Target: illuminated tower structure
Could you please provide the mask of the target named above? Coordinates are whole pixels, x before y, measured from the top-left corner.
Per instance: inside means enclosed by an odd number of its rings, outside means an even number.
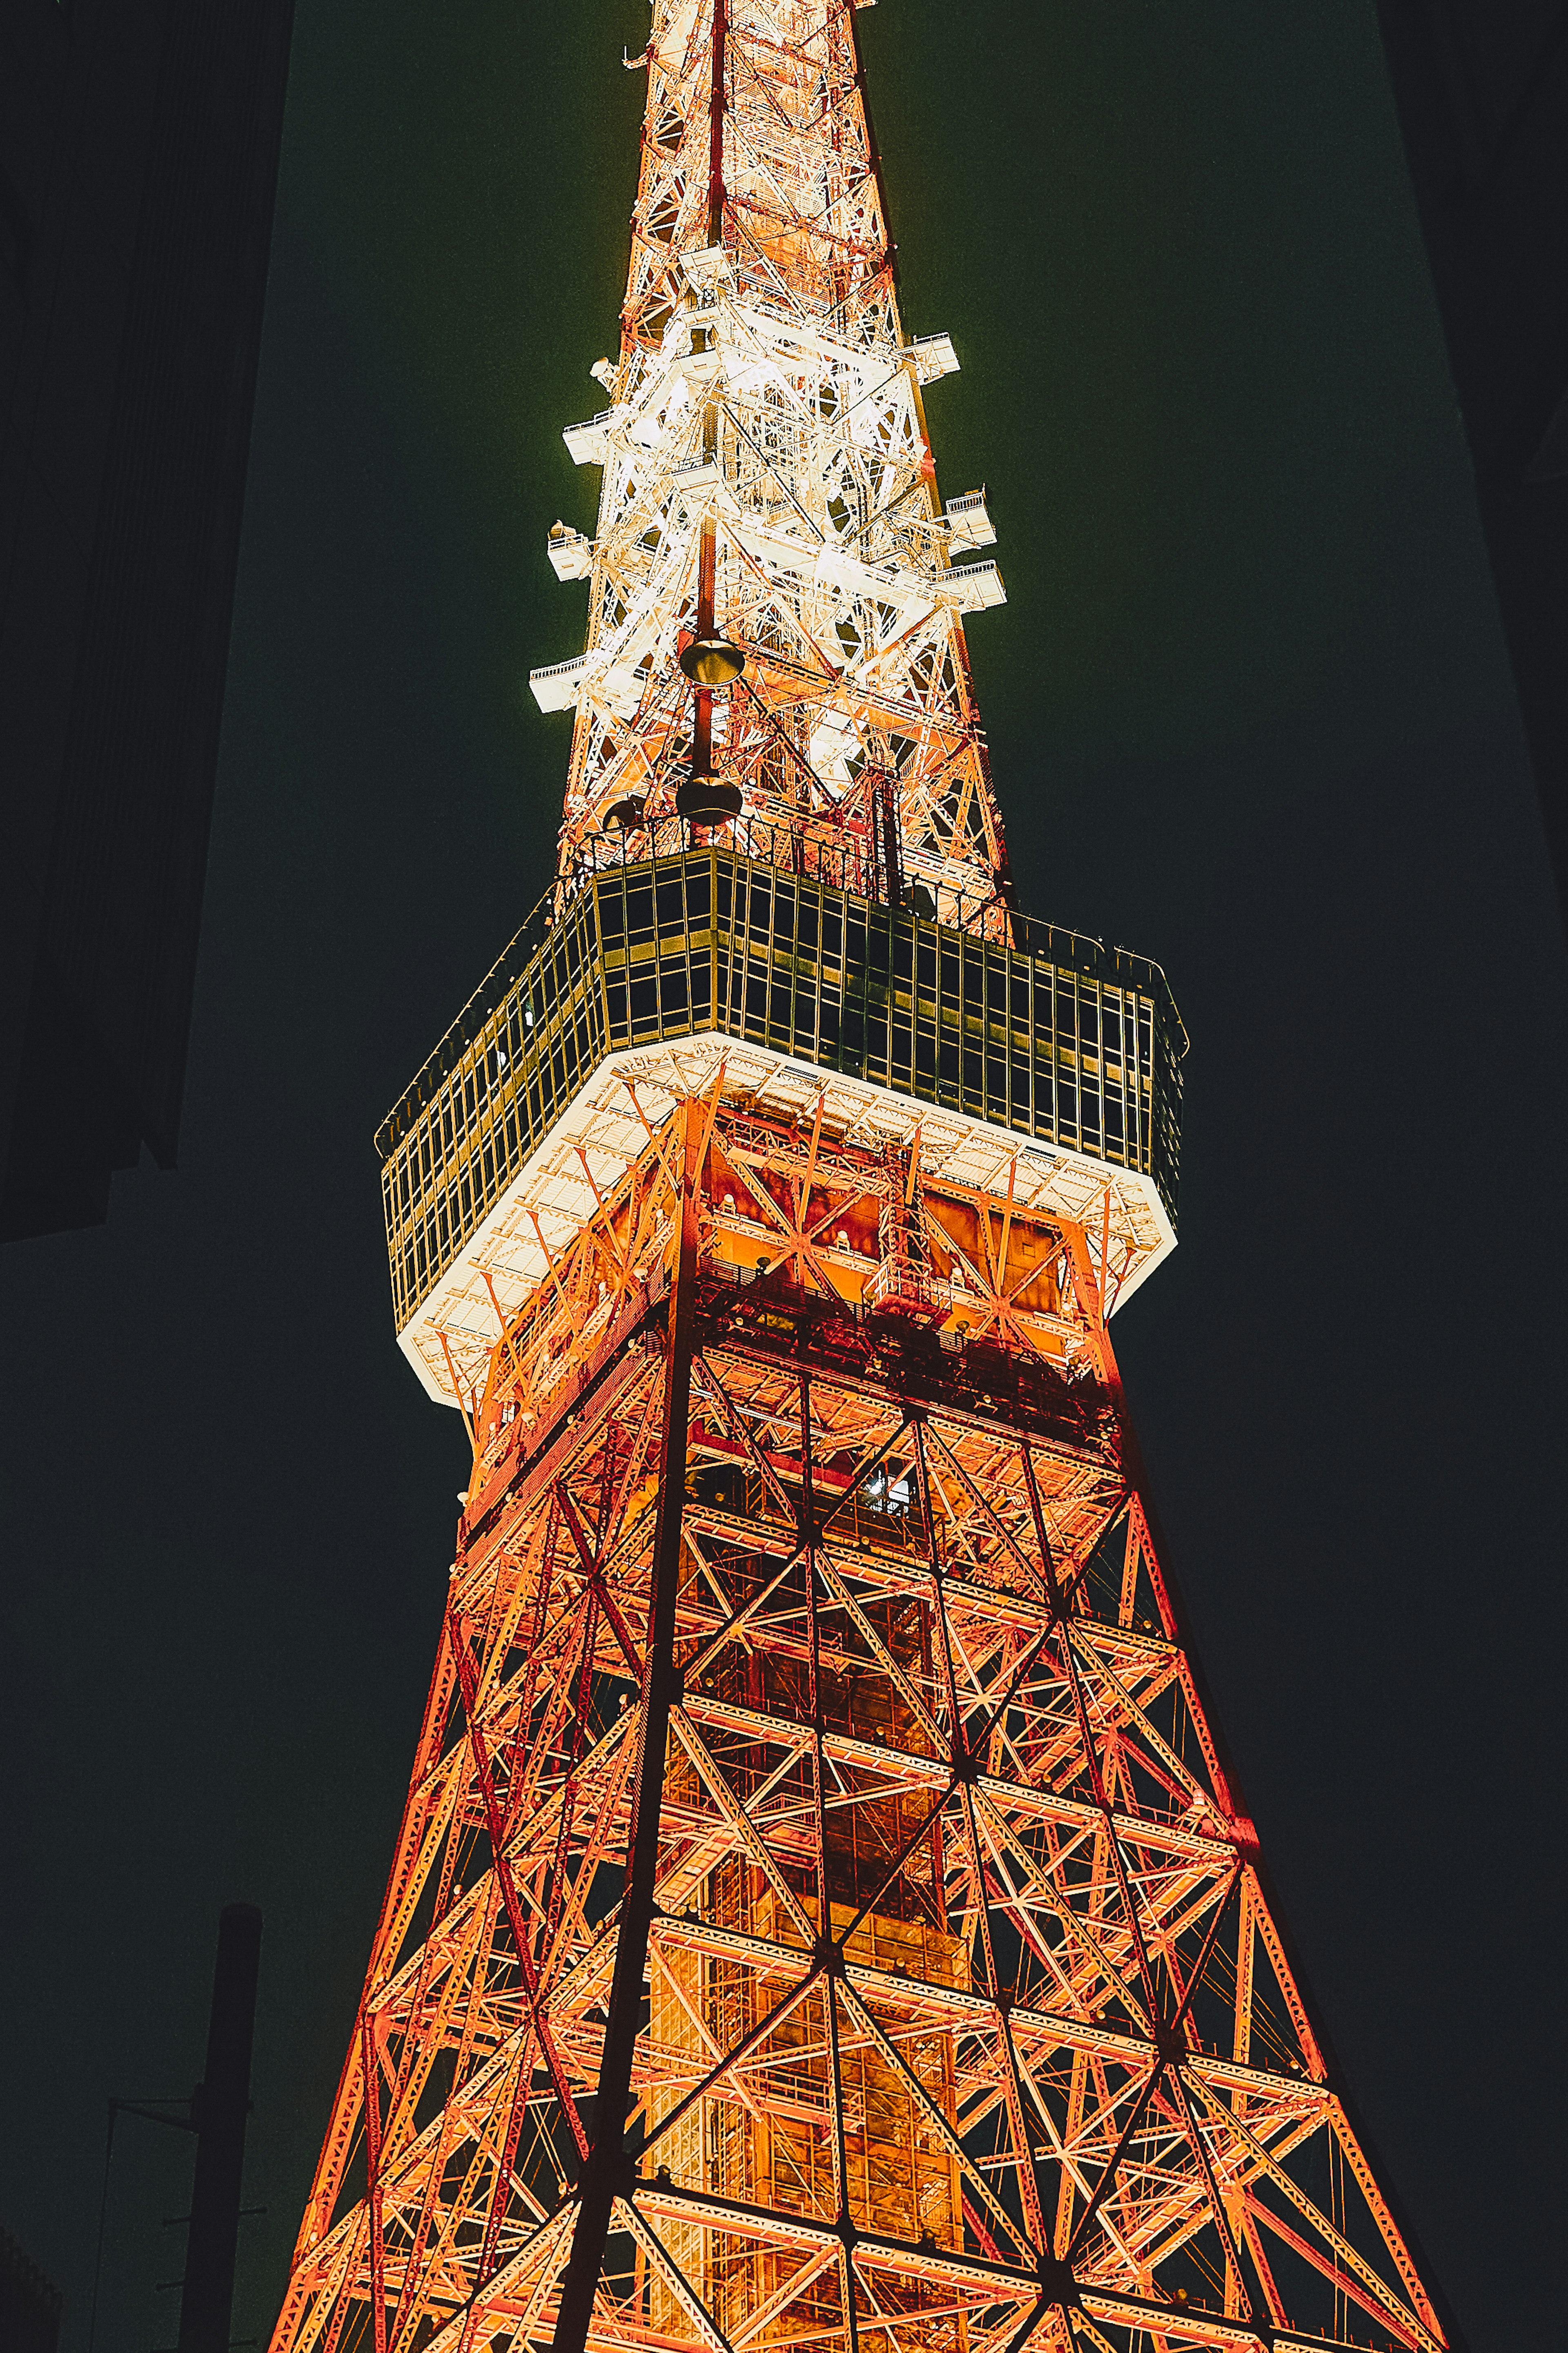
[[[438,1654],[364,1992],[297,2248],[274,2352],[1011,2353],[1040,2348],[1440,2348],[1449,2341],[1353,2129],[1260,1877],[1254,1832],[1205,1718],[1141,1492],[1107,1320],[1173,1245],[1181,1025],[1158,968],[1017,912],[970,683],[961,614],[1000,599],[983,496],[938,500],[922,391],[956,364],[945,336],[905,339],[847,0],[656,0],[628,292],[604,410],[565,438],[604,476],[597,533],[552,533],[555,569],[591,584],[586,651],[533,683],[576,721],[555,885],[382,1129],[384,1201],[400,1343],[432,1396],[461,1409],[474,1448]]]

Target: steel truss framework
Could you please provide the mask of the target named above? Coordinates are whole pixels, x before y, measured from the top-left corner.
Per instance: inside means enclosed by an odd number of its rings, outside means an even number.
[[[674,1110],[635,1169],[500,1340],[470,1421],[476,1457],[439,1651],[372,1964],[279,2328],[278,2353],[453,2353],[567,2343],[740,2353],[787,2344],[837,2353],[1022,2353],[1022,2348],[1441,2347],[1443,2330],[1346,2116],[1259,1881],[1254,1843],[1210,1737],[1130,1458],[1089,1240],[1081,1227],[911,1185],[900,1155],[826,1148],[820,1131],[733,1117],[720,1085]],[[932,1328],[921,1273],[935,1227],[959,1240],[984,1302],[968,1335]],[[876,1234],[879,1274],[846,1288],[832,1246]]]
[[[741,788],[743,810],[725,837],[748,854],[786,861],[870,895],[923,884],[944,914],[999,929],[1005,855],[959,614],[1003,599],[995,565],[952,563],[994,537],[981,493],[940,509],[921,385],[958,365],[946,337],[905,342],[848,0],[658,0],[647,54],[647,103],[619,360],[599,364],[613,405],[565,436],[575,458],[605,468],[596,538],[556,526],[550,551],[562,577],[591,577],[586,654],[533,675],[541,704],[577,711],[560,853],[563,888],[607,860],[683,846],[674,797],[693,759],[693,700],[675,657],[698,628],[706,549],[708,622],[745,651],[745,676],[710,712],[714,773]]]
[[[1348,2117],[1268,1901],[1251,1828],[1216,1751],[1149,1525],[1106,1324],[1129,1256],[1110,1170],[1089,1216],[1079,1181],[1018,1186],[1016,1138],[979,1164],[913,1099],[715,1035],[571,1078],[554,1059],[549,1194],[518,1201],[537,1248],[503,1301],[482,1251],[434,1331],[474,1449],[438,1654],[370,1968],[272,2347],[280,2353],[1234,2353],[1257,2348],[1441,2353],[1445,2332]],[[993,567],[950,563],[991,536],[980,496],[938,507],[920,396],[951,348],[903,343],[847,0],[656,0],[630,279],[611,409],[566,438],[605,470],[598,539],[552,535],[557,571],[592,579],[587,654],[535,679],[541,702],[577,707],[558,876],[563,901],[598,866],[686,847],[679,780],[741,792],[732,846],[781,866],[1005,937],[1005,858],[957,616],[1000,595]],[[678,656],[715,637],[745,665],[725,691],[688,681]],[[458,1182],[464,1139],[430,1115],[433,1194]]]

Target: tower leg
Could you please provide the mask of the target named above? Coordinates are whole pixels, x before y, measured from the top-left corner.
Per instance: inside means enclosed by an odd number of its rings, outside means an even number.
[[[699,1230],[696,1185],[704,1102],[690,1098],[684,1106],[684,1155],[679,1208],[680,1230],[668,1315],[658,1504],[644,1683],[642,1746],[638,1756],[625,1899],[620,1915],[614,1976],[595,2107],[594,2142],[588,2156],[554,2341],[555,2353],[583,2353],[591,2322],[613,2206],[626,2169],[626,2124],[641,2013],[659,1848],[660,1817],[670,1711],[676,1687],[674,1651],[689,1409]]]

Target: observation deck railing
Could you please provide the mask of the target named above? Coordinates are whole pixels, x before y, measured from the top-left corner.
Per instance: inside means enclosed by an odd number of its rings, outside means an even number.
[[[585,879],[563,907],[542,902],[376,1132],[396,1317],[403,1328],[597,1066],[612,1053],[713,1029],[1149,1177],[1175,1221],[1184,1029],[1162,971],[1150,961],[1059,928],[1010,913],[1011,945],[721,849],[702,849],[604,871]]]

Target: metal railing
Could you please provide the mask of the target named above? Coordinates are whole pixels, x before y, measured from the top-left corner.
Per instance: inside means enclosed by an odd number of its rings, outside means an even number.
[[[376,1134],[398,1324],[415,1312],[605,1057],[712,1029],[1014,1133],[1026,1150],[1067,1149],[1151,1177],[1173,1218],[1177,1179],[1183,1032],[1158,966],[1055,926],[1035,925],[1028,947],[866,900],[728,851],[705,849],[604,871],[563,900],[542,900]]]
[[[375,1145],[382,1158],[406,1124],[407,1109],[427,1101],[441,1080],[449,1074],[546,939],[581,911],[602,875],[647,866],[650,872],[690,854],[685,840],[657,858],[626,856],[627,837],[622,837],[622,855],[552,882],[376,1131]],[[1153,960],[1089,935],[1026,914],[1006,903],[994,887],[983,892],[945,892],[940,928],[1061,964],[1094,978],[1147,991],[1164,1005],[1179,1036],[1178,1059],[1185,1058],[1189,1039],[1163,968]],[[824,884],[872,908],[887,908],[887,902],[856,886],[864,877],[864,861],[847,849],[832,858],[827,845],[815,845],[811,868],[791,862],[800,839],[793,829],[757,822],[748,825],[749,839],[763,850],[743,861]],[[893,912],[935,919],[915,904],[916,882]],[[670,828],[686,837],[689,829],[677,819]]]

